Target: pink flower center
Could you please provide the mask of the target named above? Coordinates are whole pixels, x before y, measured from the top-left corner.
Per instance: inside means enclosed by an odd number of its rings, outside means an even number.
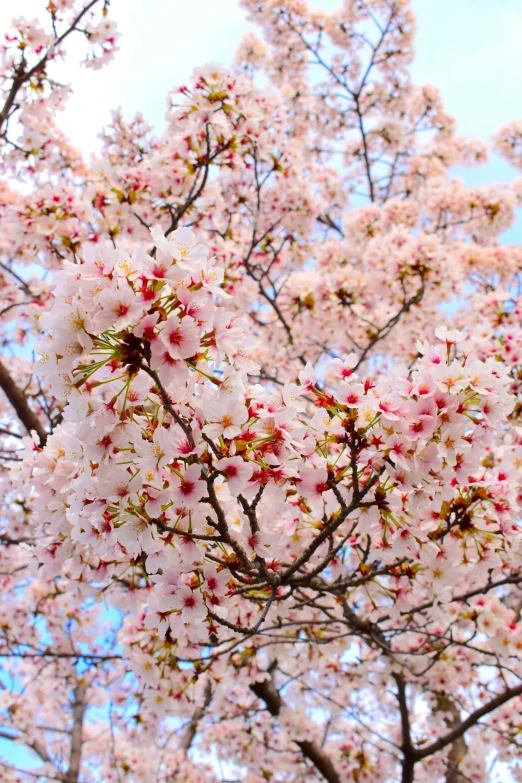
[[[161,279],[165,277],[166,273],[166,268],[163,266],[155,265],[152,270],[153,272],[154,277],[157,278]]]
[[[191,494],[194,490],[195,486],[194,482],[187,481],[183,480],[180,485],[180,490],[183,495],[187,496]]]
[[[169,337],[169,342],[172,344],[180,346],[183,341],[183,336],[179,328],[176,329],[170,332]]]

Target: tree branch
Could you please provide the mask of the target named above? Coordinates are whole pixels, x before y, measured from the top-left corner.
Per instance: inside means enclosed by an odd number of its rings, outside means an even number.
[[[515,687],[507,689],[504,693],[500,694],[489,702],[471,713],[467,718],[447,734],[429,745],[413,751],[415,761],[421,760],[428,757],[451,744],[464,735],[466,731],[475,725],[483,717],[517,696],[522,695],[522,684]]]
[[[34,413],[31,409],[24,394],[16,384],[4,364],[0,360],[0,386],[14,409],[18,417],[28,432],[35,431],[39,438],[41,446],[44,446],[48,435]]]
[[[78,783],[81,763],[82,748],[83,742],[82,735],[84,714],[86,707],[86,701],[87,683],[83,680],[76,685],[74,690],[73,713],[73,725],[71,735],[71,742],[69,764],[69,768],[65,778],[66,783]]]
[[[314,740],[294,740],[305,757],[314,765],[317,770],[328,783],[341,783],[341,779],[330,758],[323,749]],[[254,694],[265,703],[267,709],[274,718],[278,716],[283,705],[283,701],[272,678],[259,682],[254,683],[250,687]]]
[[[198,726],[206,711],[212,699],[212,693],[211,682],[209,678],[205,687],[203,703],[195,711],[190,721],[187,726],[181,741],[180,744],[180,749],[186,754],[190,748],[196,735],[198,728]]]

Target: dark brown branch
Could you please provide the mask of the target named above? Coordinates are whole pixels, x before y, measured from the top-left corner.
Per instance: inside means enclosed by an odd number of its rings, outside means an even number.
[[[47,434],[36,416],[30,407],[24,394],[16,384],[4,364],[0,360],[0,386],[14,409],[18,417],[28,432],[35,431],[39,438],[41,446],[45,445]]]
[[[415,762],[411,737],[411,729],[409,712],[406,695],[406,683],[403,675],[399,673],[392,674],[397,686],[397,697],[401,719],[401,729],[402,739],[401,750],[403,754],[402,769],[402,775],[401,779],[402,783],[413,783],[414,779],[414,766]]]
[[[426,758],[452,744],[461,737],[472,727],[476,725],[481,718],[489,714],[504,704],[517,696],[522,695],[522,684],[508,689],[490,701],[474,711],[463,721],[450,732],[429,745],[418,749],[413,750],[415,762]]]
[[[153,379],[164,407],[171,416],[181,428],[184,433],[191,448],[195,447],[192,431],[189,425],[186,424],[178,413],[174,410],[172,401],[170,397],[161,382],[157,372],[153,370],[148,366],[142,363],[138,366]]]
[[[308,562],[311,556],[327,538],[335,532],[344,522],[350,513],[360,506],[360,504],[363,499],[378,480],[379,475],[375,474],[364,486],[360,492],[354,496],[350,504],[342,509],[341,513],[315,537],[306,551],[287,570],[282,576],[281,583],[286,584],[292,575],[298,571],[302,566]]]
[[[82,737],[84,715],[86,707],[86,703],[87,683],[82,680],[76,686],[74,690],[73,713],[73,725],[71,735],[71,742],[69,764],[69,768],[65,778],[65,783],[78,783],[81,763],[82,749],[83,742]]]
[[[321,746],[314,741],[308,740],[295,740],[304,757],[308,759],[322,776],[329,783],[341,783],[341,779],[330,758]],[[265,703],[267,709],[274,718],[278,716],[283,705],[283,701],[276,687],[272,678],[263,681],[254,683],[250,687],[254,694]]]
[[[454,741],[451,746],[446,763],[447,769],[445,783],[462,783],[463,778],[459,770],[459,764],[465,757],[468,751],[468,747],[463,735]],[[460,712],[454,701],[445,694],[438,694],[436,712],[442,711],[450,715],[446,719],[446,723],[448,728],[452,729],[460,723]]]
[[[319,215],[316,219],[318,222],[332,229],[338,233],[344,239],[344,233],[340,226],[334,222],[328,213],[323,215]]]

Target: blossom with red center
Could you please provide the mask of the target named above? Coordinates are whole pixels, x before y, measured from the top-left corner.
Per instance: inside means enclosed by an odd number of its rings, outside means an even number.
[[[300,494],[304,497],[314,499],[321,498],[323,492],[327,491],[329,487],[327,482],[328,478],[326,469],[322,468],[303,467],[300,471],[298,480],[296,478],[296,486]]]
[[[186,470],[182,477],[176,476],[175,481],[172,487],[172,498],[175,504],[178,504],[188,510],[195,508],[206,492],[206,486],[204,481],[200,480],[201,468],[199,465],[190,465]]]
[[[449,330],[444,326],[435,329],[435,336],[440,340],[445,342],[448,349],[452,346],[466,339],[466,333],[462,331],[456,330]]]
[[[203,572],[205,580],[205,589],[216,596],[223,596],[227,594],[228,590],[227,586],[230,579],[230,573],[227,569],[219,571],[212,565],[206,565]]]
[[[407,471],[411,470],[411,466],[406,458],[406,455],[410,447],[405,438],[397,434],[393,434],[386,443],[386,445],[389,449],[389,455],[394,462],[405,470]]]
[[[190,357],[197,353],[199,347],[200,337],[195,321],[189,316],[185,316],[181,320],[175,315],[171,315],[164,326],[161,335],[161,339],[169,355],[174,359],[185,359]]]
[[[126,282],[121,284],[119,288],[108,288],[102,291],[98,299],[101,309],[96,313],[95,320],[96,328],[102,331],[112,328],[117,329],[121,329],[129,325],[138,323],[143,314],[143,307],[137,300],[135,295],[129,285]]]
[[[347,385],[343,384],[342,386],[335,396],[338,402],[348,407],[358,407],[363,400],[365,390],[363,384],[357,383],[359,384]]]
[[[156,327],[160,313],[155,312],[142,319],[134,331],[135,335],[142,338],[152,343],[158,336],[156,331]]]
[[[240,494],[252,476],[253,470],[253,466],[239,457],[220,459],[215,465],[216,469],[224,473],[231,493],[236,496]]]
[[[194,590],[184,585],[178,589],[176,593],[172,598],[170,603],[171,607],[181,611],[181,615],[184,621],[198,623],[203,621],[207,615],[207,610],[199,590]]]
[[[381,413],[384,418],[387,419],[396,421],[399,420],[399,415],[396,414],[400,411],[399,405],[395,402],[394,404],[389,396],[384,396],[379,399],[378,404],[378,409]]]
[[[345,380],[349,378],[355,380],[358,376],[354,373],[354,369],[358,363],[359,359],[355,353],[352,353],[343,361],[337,358],[332,360],[332,368],[337,375]]]
[[[240,434],[241,427],[248,419],[248,411],[245,405],[239,404],[237,400],[230,399],[224,396],[218,399],[209,401],[205,406],[205,415],[208,421],[213,422],[208,424],[203,428],[203,432],[210,438],[215,439],[221,436],[230,439],[235,437]]]

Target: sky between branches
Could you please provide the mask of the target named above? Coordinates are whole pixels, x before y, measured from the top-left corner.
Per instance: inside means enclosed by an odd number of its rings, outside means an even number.
[[[62,115],[60,123],[75,145],[86,152],[96,149],[99,129],[109,118],[111,109],[121,104],[126,115],[139,111],[158,129],[162,128],[166,94],[170,88],[185,81],[194,67],[212,60],[229,66],[242,33],[249,29],[237,0],[194,0],[188,3],[175,0],[112,0],[110,16],[117,21],[121,34],[120,51],[108,68],[95,72],[69,64],[63,78],[74,83],[75,93]],[[485,140],[503,124],[522,115],[522,92],[518,87],[522,70],[522,4],[515,0],[413,0],[412,7],[417,17],[418,29],[416,40],[417,55],[413,68],[413,77],[417,83],[431,83],[440,88],[447,110],[457,118],[459,132]],[[16,0],[0,3],[0,28],[5,29],[14,15],[39,16],[45,0]],[[312,7],[329,11],[339,6],[341,0],[309,0]],[[497,178],[509,178],[508,168],[496,162]]]

